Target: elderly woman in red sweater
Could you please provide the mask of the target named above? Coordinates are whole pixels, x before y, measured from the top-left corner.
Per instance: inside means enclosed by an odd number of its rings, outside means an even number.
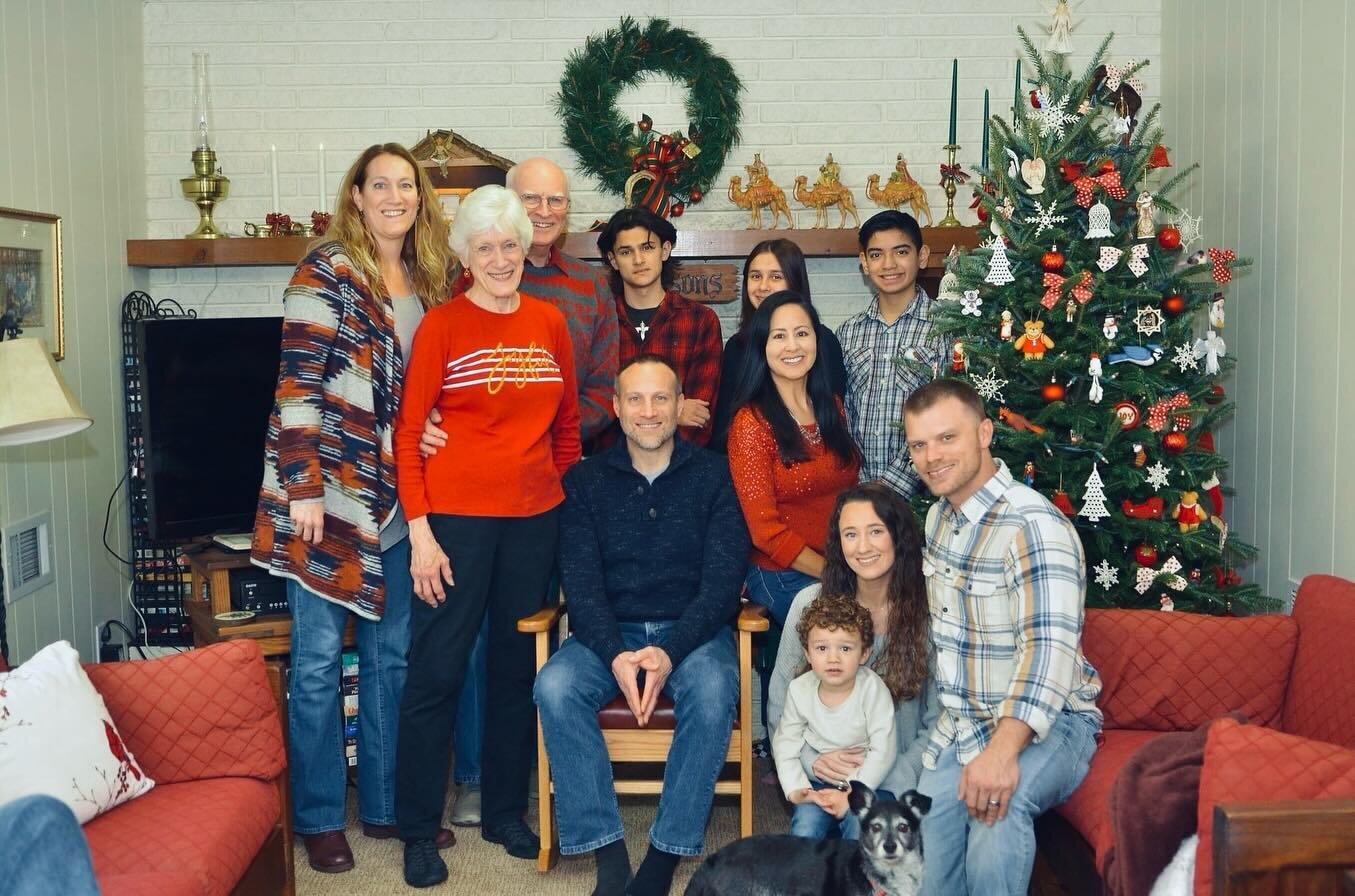
[[[728,451],[731,475],[754,544],[746,583],[752,600],[768,607],[777,624],[783,623],[796,592],[816,582],[822,573],[828,524],[838,493],[856,483],[860,464],[860,452],[851,437],[840,401],[832,393],[826,363],[817,352],[818,316],[811,303],[798,293],[786,290],[765,298],[747,328],[747,351],[736,392],[738,409],[729,428]]]
[[[488,616],[487,675],[493,697],[486,709],[482,771],[482,836],[520,858],[535,858],[539,841],[523,821],[534,746],[533,641],[516,630],[516,620],[539,610],[555,560],[562,473],[580,457],[578,397],[571,343],[563,315],[553,305],[518,293],[532,226],[516,193],[492,184],[473,191],[460,206],[451,233],[451,247],[473,278],[467,291],[427,314],[415,336],[395,437],[399,495],[409,521],[414,591],[408,677],[401,707],[396,772],[396,816],[405,846],[404,877],[411,886],[430,886],[446,879],[447,869],[433,845],[446,796],[453,721],[470,651],[483,620]],[[425,460],[419,452],[419,436],[432,408],[440,413],[448,447]]]

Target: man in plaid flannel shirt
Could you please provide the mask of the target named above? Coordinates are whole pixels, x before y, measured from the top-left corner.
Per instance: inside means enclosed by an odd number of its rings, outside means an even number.
[[[932,378],[947,351],[943,340],[932,335],[930,313],[932,300],[917,282],[919,271],[926,266],[929,255],[916,220],[907,213],[887,209],[869,218],[859,231],[860,263],[877,292],[866,310],[846,320],[837,331],[848,376],[845,410],[852,433],[862,451],[861,481],[882,480],[905,497],[911,497],[919,488],[898,422],[907,396]]]
[[[621,365],[642,353],[657,354],[669,360],[678,374],[685,392],[677,433],[693,444],[704,447],[711,439],[712,423],[711,407],[718,392],[722,350],[721,328],[718,316],[710,308],[681,296],[674,288],[678,263],[670,256],[676,239],[676,227],[643,206],[620,209],[598,235],[598,248],[609,267],[618,323]],[[601,441],[603,448],[615,442],[620,429],[614,424]]]
[[[975,390],[961,379],[936,379],[909,396],[903,415],[908,447],[922,481],[939,499],[928,512],[923,563],[929,602],[934,675],[942,708],[923,757],[924,770],[917,788],[934,800],[921,826],[927,848],[923,892],[933,894],[1026,894],[1035,852],[1034,819],[1067,798],[1085,777],[1102,721],[1095,701],[1102,683],[1080,648],[1086,586],[1084,554],[1076,531],[1064,515],[1038,492],[1014,480],[1005,464],[989,452],[994,426]]]

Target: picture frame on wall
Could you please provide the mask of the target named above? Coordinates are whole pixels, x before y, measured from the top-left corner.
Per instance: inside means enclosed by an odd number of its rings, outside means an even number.
[[[61,221],[60,216],[0,207],[0,329],[21,331],[22,335],[41,338],[58,361],[65,357]],[[1,338],[17,333],[0,333]]]

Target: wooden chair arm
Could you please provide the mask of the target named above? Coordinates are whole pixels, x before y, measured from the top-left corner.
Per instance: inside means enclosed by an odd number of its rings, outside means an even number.
[[[1213,863],[1213,894],[1219,896],[1248,892],[1338,893],[1348,871],[1355,867],[1355,800],[1311,800],[1219,803],[1214,810]],[[1274,889],[1253,889],[1261,882],[1274,883]]]
[[[768,630],[769,624],[765,607],[745,601],[740,608],[737,623],[738,631],[755,632],[763,632]]]
[[[544,607],[533,615],[520,619],[517,623],[517,630],[522,633],[543,633],[551,631],[565,613],[565,603],[557,603]]]

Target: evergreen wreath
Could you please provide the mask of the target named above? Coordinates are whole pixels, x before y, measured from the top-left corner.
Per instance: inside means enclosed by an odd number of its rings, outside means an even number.
[[[680,194],[695,204],[709,190],[739,136],[741,83],[729,61],[715,54],[704,39],[663,19],[651,19],[642,27],[631,17],[623,17],[618,28],[593,36],[567,58],[555,104],[563,119],[565,144],[577,154],[582,170],[596,177],[606,191],[625,197],[629,181],[642,168],[641,157],[658,155],[657,145],[670,148],[665,182],[651,187],[648,204],[663,215],[669,213],[670,194]],[[627,121],[615,106],[620,92],[639,83],[649,72],[662,74],[689,88],[685,106],[689,121],[687,136],[676,130],[655,140],[650,134],[652,122],[646,114],[639,123]],[[674,201],[670,213],[680,216],[683,202]]]

